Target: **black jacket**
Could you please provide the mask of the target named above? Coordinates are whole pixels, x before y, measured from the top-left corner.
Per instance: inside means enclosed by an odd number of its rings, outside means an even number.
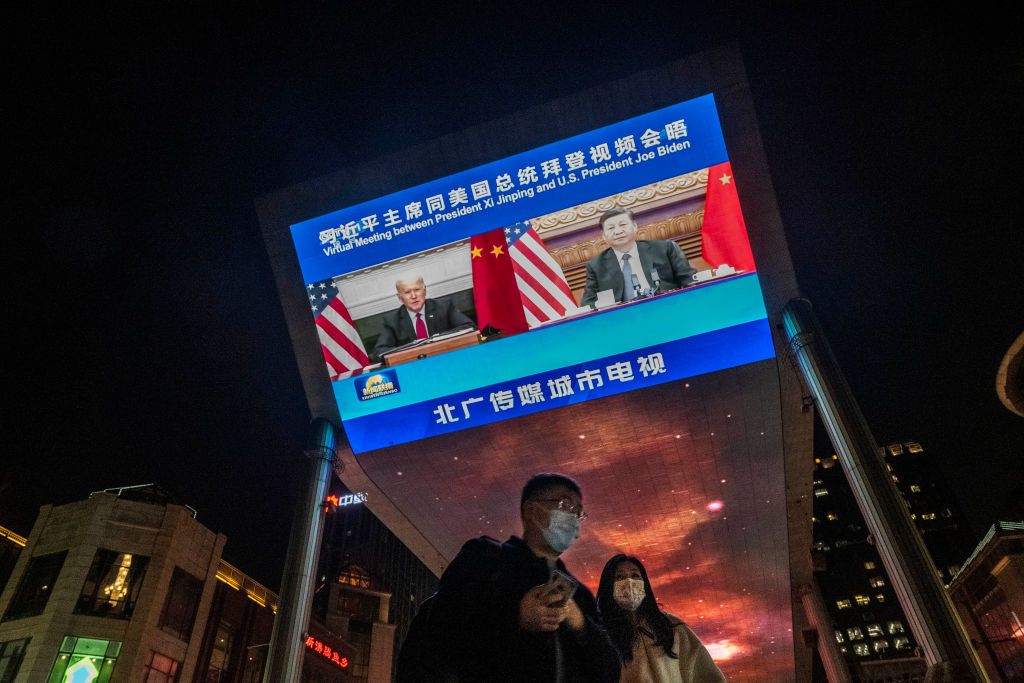
[[[563,624],[556,632],[524,632],[518,625],[519,602],[528,590],[549,581],[549,571],[546,560],[536,557],[521,538],[512,537],[494,553],[494,540],[483,538],[468,541],[442,576],[431,619],[432,635],[442,656],[449,664],[449,674],[441,678],[462,683],[477,682],[555,683],[556,679],[556,649],[560,650],[564,683],[615,683],[619,680],[620,663],[618,655],[602,626],[594,595],[581,583],[573,598],[585,617],[585,629],[576,633]],[[563,563],[559,560],[556,567],[568,573]]]
[[[410,343],[416,339],[416,333],[406,308],[402,306],[395,310],[383,315],[383,330],[377,339],[373,356],[379,361],[383,354],[394,348]],[[427,299],[422,310],[429,335],[446,332],[462,326],[473,326],[473,321],[454,306],[450,301]]]
[[[661,293],[693,285],[692,275],[697,272],[690,264],[676,243],[670,240],[639,240],[636,242],[640,265],[645,277],[653,287],[651,270],[656,270],[660,281],[656,291]],[[581,306],[586,306],[596,301],[598,292],[609,289],[613,290],[615,301],[624,301],[624,278],[615,250],[608,248],[588,261],[586,268],[587,279],[581,301]]]

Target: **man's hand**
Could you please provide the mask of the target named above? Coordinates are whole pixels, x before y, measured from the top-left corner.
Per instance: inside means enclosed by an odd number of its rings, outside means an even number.
[[[537,632],[554,632],[568,615],[566,607],[560,605],[560,596],[549,591],[549,586],[541,585],[530,589],[523,597],[519,606],[519,626],[526,631]],[[582,623],[582,616],[574,604],[573,605]]]
[[[574,631],[582,631],[585,627],[585,622],[583,614],[576,603],[571,598],[563,608],[564,618],[565,622],[570,629]]]

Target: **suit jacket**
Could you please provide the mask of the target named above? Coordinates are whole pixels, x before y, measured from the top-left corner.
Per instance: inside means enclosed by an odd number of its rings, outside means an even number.
[[[392,349],[416,340],[415,330],[405,305],[399,308],[386,314],[383,318],[383,329],[376,342],[374,356],[379,360],[383,354]],[[429,335],[441,333],[466,325],[473,326],[473,321],[452,305],[450,301],[427,299],[422,310]]]
[[[656,292],[666,292],[695,284],[691,277],[696,271],[689,263],[676,243],[670,240],[637,240],[636,245],[641,265],[645,278],[653,285],[651,274],[653,268],[657,270],[660,281]],[[611,248],[607,248],[588,262],[586,267],[587,279],[580,306],[586,306],[596,301],[598,292],[609,289],[613,290],[616,301],[622,301],[625,289],[624,279],[615,251]]]

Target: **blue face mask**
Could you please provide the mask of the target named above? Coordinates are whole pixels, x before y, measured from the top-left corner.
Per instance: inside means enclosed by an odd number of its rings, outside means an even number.
[[[547,528],[542,529],[543,537],[552,550],[560,554],[566,551],[575,541],[579,533],[580,521],[576,514],[557,509],[549,511],[549,522]]]

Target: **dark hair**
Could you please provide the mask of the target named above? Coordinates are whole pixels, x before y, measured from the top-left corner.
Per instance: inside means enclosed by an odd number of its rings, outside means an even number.
[[[645,597],[636,611],[642,622],[647,624],[653,631],[656,644],[662,647],[667,655],[672,658],[679,658],[673,650],[674,637],[672,624],[664,613],[659,609],[644,565],[636,557],[618,554],[608,560],[602,572],[597,595],[597,600],[606,630],[625,663],[633,660],[633,646],[637,636],[637,631],[630,619],[629,611],[621,608],[614,598],[615,569],[624,562],[632,562],[639,568],[645,590]]]
[[[635,222],[635,218],[633,212],[628,209],[620,207],[615,207],[603,213],[599,221],[599,226],[603,229],[605,221],[617,215],[626,215]]]
[[[520,508],[522,514],[524,504],[528,501],[535,499],[537,495],[546,490],[557,487],[565,487],[573,492],[582,499],[582,492],[578,483],[570,477],[556,473],[539,473],[530,478],[524,486],[521,493]]]

